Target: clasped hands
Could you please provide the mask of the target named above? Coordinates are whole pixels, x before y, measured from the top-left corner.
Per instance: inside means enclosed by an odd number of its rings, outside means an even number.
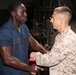
[[[34,66],[35,71],[33,72],[29,72],[33,75],[37,75],[35,74],[42,68],[39,67],[35,64],[31,65]],[[32,57],[32,60],[35,60],[34,57],[36,53],[37,52],[32,52],[30,55],[30,60]]]
[[[43,71],[44,69],[40,67],[35,64],[34,64],[36,72],[29,72],[33,75],[37,75],[36,74],[39,70]],[[35,57],[36,52],[31,52],[30,57],[30,59],[33,59],[31,60],[36,62]]]
[[[32,64],[34,65],[31,65],[30,73],[33,75],[37,75],[35,74],[40,70],[40,66],[39,68],[36,64]]]

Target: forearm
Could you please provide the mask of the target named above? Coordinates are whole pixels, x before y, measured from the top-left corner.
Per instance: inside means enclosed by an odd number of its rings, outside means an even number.
[[[31,66],[28,65],[22,62],[18,59],[12,56],[13,57],[11,57],[4,61],[4,64],[13,68],[26,71],[31,71]]]
[[[48,67],[57,65],[65,59],[65,56],[64,55],[60,56],[57,54],[51,52],[44,54],[40,54],[42,53],[38,52],[35,54],[36,64],[39,65],[44,66],[48,66]]]
[[[42,53],[43,54],[47,53],[48,52],[44,47],[39,44],[36,45],[35,43],[34,51],[35,50]]]
[[[31,36],[29,39],[29,43],[32,48],[36,51],[40,52],[44,54],[45,53],[47,53],[47,50],[43,47]]]

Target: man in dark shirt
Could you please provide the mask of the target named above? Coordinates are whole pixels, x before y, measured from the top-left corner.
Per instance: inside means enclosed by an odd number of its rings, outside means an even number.
[[[36,66],[34,65],[29,66],[28,63],[28,46],[30,46],[35,50],[40,52],[44,54],[44,53],[48,52],[33,38],[29,32],[29,31],[26,25],[25,26],[25,22],[27,19],[26,8],[23,3],[19,2],[15,2],[9,5],[9,11],[11,15],[10,19],[1,27],[0,32],[0,75],[29,75],[29,71],[30,73],[33,72],[37,72]]]

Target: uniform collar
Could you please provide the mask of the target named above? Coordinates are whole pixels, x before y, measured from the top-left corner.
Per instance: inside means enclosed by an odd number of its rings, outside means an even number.
[[[9,28],[12,28],[10,27],[15,28],[16,28],[16,27],[13,22],[11,18],[10,18],[8,22],[9,24]],[[20,28],[22,25],[21,23]]]
[[[59,34],[62,35],[68,32],[71,28],[71,26],[69,26],[61,33]]]

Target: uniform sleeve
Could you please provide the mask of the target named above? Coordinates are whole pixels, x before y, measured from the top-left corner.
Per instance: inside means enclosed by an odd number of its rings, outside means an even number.
[[[0,32],[0,46],[12,46],[13,44],[11,31],[8,29],[1,29]]]
[[[50,67],[57,65],[63,61],[64,59],[65,61],[65,59],[68,55],[70,53],[69,50],[71,48],[71,44],[69,40],[68,43],[66,40],[62,40],[60,41],[55,41],[55,43],[51,50],[51,51],[46,54],[41,54],[40,52],[36,53],[35,57],[36,61],[37,66],[38,65]]]

